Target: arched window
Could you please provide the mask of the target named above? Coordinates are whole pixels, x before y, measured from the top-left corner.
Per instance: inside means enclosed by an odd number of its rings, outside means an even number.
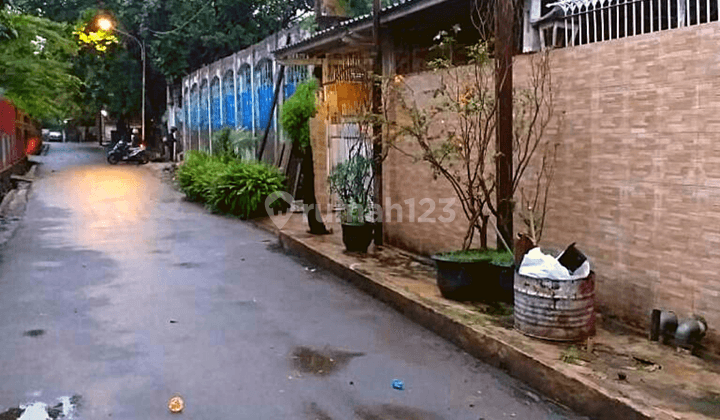
[[[238,112],[240,124],[241,127],[247,130],[252,130],[252,114],[253,116],[252,107],[251,72],[251,67],[247,64],[241,65],[237,73],[237,92]]]
[[[256,105],[255,124],[256,130],[265,130],[271,117],[271,110],[273,98],[273,81],[272,62],[268,59],[264,59],[259,62],[255,68],[255,76],[254,74],[256,97]]]
[[[183,88],[182,103],[181,109],[178,110],[178,114],[182,116],[179,120],[180,122],[177,127],[180,132],[179,134],[183,136],[183,142],[187,141],[189,134],[188,127],[189,129],[189,91],[187,88]]]
[[[199,142],[199,122],[200,108],[199,89],[197,84],[193,84],[190,95],[189,119],[190,125],[190,149],[197,150]]]
[[[220,84],[220,80],[217,76],[212,79],[210,87],[210,106],[211,126],[213,131],[218,130],[222,127],[221,110],[221,101]]]
[[[227,70],[223,77],[222,91],[223,103],[223,126],[235,127],[235,106],[234,91],[235,93],[234,85],[233,70]]]
[[[204,79],[201,83],[200,87],[199,116],[199,144],[198,146],[200,150],[207,150],[209,145],[209,123],[208,106],[209,92],[207,79]]]

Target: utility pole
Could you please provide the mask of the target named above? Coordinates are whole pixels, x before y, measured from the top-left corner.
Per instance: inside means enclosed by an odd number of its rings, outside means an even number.
[[[373,0],[373,33],[374,51],[372,89],[372,114],[376,116],[380,114],[382,97],[382,86],[381,82],[382,70],[382,50],[380,32],[380,13],[381,7],[380,0]],[[383,201],[382,163],[383,149],[383,140],[382,125],[378,119],[373,123],[372,132],[373,153],[374,193],[374,204],[382,209]],[[375,225],[374,242],[376,246],[382,246],[384,238],[384,211],[379,212],[380,218]],[[374,210],[372,214],[377,214]]]
[[[513,73],[512,64],[514,48],[514,13],[513,0],[496,0],[495,19],[496,90],[496,96],[498,100],[496,134],[496,145],[498,153],[496,163],[496,181],[497,185],[496,196],[498,215],[497,226],[506,243],[511,247],[513,246],[513,202],[512,189],[513,167]],[[502,242],[498,237],[498,245]]]

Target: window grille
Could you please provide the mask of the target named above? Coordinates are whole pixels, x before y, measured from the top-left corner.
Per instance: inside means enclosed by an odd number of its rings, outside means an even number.
[[[536,43],[531,49],[574,46],[617,39],[687,26],[703,24],[718,21],[718,10],[720,6],[720,0],[565,0],[555,1],[551,0],[539,7],[535,3],[530,9],[529,20],[537,35]]]

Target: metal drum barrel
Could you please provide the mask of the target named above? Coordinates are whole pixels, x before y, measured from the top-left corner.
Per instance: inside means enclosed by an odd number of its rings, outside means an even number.
[[[594,306],[595,284],[593,271],[588,277],[577,280],[563,280],[539,279],[521,275],[515,272],[514,287],[514,324],[516,329],[529,336],[556,341],[574,341],[583,339],[595,334],[595,317]]]

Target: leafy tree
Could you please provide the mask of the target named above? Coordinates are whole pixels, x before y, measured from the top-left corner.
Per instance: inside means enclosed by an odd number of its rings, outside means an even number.
[[[0,10],[0,70],[0,93],[12,101],[17,106],[32,116],[38,118],[62,117],[72,106],[72,96],[79,86],[79,80],[70,73],[71,67],[69,59],[76,54],[76,46],[72,39],[69,26],[43,18],[22,14],[7,6]]]
[[[92,27],[94,17],[100,13],[112,15],[119,29],[134,36],[145,45],[147,56],[146,108],[148,119],[158,121],[165,110],[165,91],[167,83],[175,83],[191,71],[250,46],[280,29],[293,25],[299,17],[313,10],[313,0],[184,0],[104,0],[99,11],[96,0],[13,0],[15,8],[26,14],[75,25],[77,41],[84,47],[73,61],[73,72],[83,83],[80,93],[72,96],[77,104],[73,112],[74,118],[89,122],[102,107],[122,120],[140,113],[142,69],[140,48],[134,40],[116,31],[112,34],[104,34]],[[9,31],[0,19],[0,41]]]
[[[198,0],[170,0],[158,3],[159,13],[149,13],[145,22],[153,63],[168,80],[175,82],[189,72],[250,46],[277,31],[292,26],[303,13],[311,12],[314,3],[310,0],[217,0],[213,2]]]
[[[58,22],[65,22],[70,23],[74,22],[79,18],[82,11],[96,6],[98,1],[92,0],[13,0],[14,6],[22,13],[46,18]]]

